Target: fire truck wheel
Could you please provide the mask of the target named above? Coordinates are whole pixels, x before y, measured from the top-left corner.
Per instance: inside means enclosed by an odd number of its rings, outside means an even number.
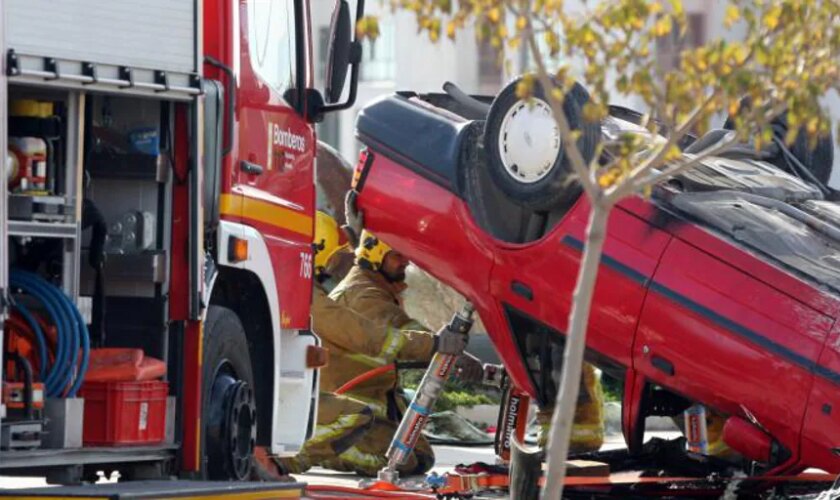
[[[254,384],[252,368],[245,331],[237,315],[229,309],[218,306],[210,306],[204,326],[203,393],[204,443],[204,474],[208,479],[229,480],[245,480],[249,478],[252,466],[252,458],[256,443],[257,414],[253,388]]]
[[[491,176],[495,184],[515,203],[536,211],[548,211],[568,206],[577,199],[581,192],[580,184],[568,181],[572,168],[562,143],[562,138],[545,93],[541,85],[535,83],[532,100],[519,99],[516,89],[520,80],[516,79],[506,86],[493,101],[484,128],[484,144]],[[600,135],[600,126],[596,124],[585,124],[581,111],[590,97],[582,85],[576,83],[566,95],[562,106],[572,130],[581,130],[578,146],[585,160],[590,161],[594,154]]]

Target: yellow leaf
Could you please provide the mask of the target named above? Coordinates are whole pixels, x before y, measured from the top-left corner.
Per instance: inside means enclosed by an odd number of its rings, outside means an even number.
[[[601,188],[607,188],[615,184],[619,177],[619,173],[618,169],[611,169],[611,170],[598,177],[598,183]]]
[[[655,37],[662,37],[667,35],[671,33],[672,27],[672,20],[670,16],[664,16],[654,24],[654,26],[652,31]]]
[[[773,30],[779,25],[780,19],[782,12],[781,6],[775,5],[766,12],[763,19],[764,24],[770,29]]]
[[[584,104],[582,112],[585,121],[589,123],[596,123],[600,121],[602,117],[602,112],[597,105],[590,101]]]
[[[526,17],[522,16],[520,16],[517,20],[516,26],[518,30],[524,30],[527,26],[527,21]]]
[[[531,96],[533,89],[533,80],[524,76],[517,84],[516,87],[516,96],[520,99],[525,99]]]
[[[454,40],[456,35],[456,27],[455,23],[450,21],[447,25],[447,30],[446,28],[448,38]]]
[[[678,160],[681,156],[681,150],[676,146],[671,146],[664,156],[664,161],[667,162]]]
[[[806,126],[806,130],[809,135],[816,135],[818,129],[819,121],[818,117],[811,117],[807,122]]]
[[[498,23],[500,19],[501,15],[499,8],[493,7],[495,8],[493,8],[489,10],[487,15],[489,20],[494,23]]]
[[[740,19],[740,12],[737,6],[733,5],[729,5],[726,9],[725,18],[724,22],[726,27],[730,27],[736,22]]]

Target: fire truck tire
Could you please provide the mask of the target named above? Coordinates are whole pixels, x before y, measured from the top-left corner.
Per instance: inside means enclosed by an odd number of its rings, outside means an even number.
[[[484,147],[491,177],[500,190],[515,203],[535,211],[549,211],[570,205],[580,196],[581,188],[577,182],[568,182],[572,167],[563,147],[561,136],[542,86],[535,82],[532,101],[520,99],[516,91],[520,78],[508,84],[496,97],[491,106],[484,128]],[[566,117],[572,129],[582,131],[577,144],[587,163],[592,159],[601,133],[599,124],[586,124],[583,119],[582,110],[590,96],[583,86],[576,83],[566,95],[563,106]]]
[[[254,395],[254,380],[247,339],[241,321],[232,310],[219,306],[211,306],[208,311],[204,327],[203,368],[203,408],[204,432],[203,471],[206,478],[216,480],[246,480],[250,477],[253,464],[253,455],[256,444],[257,413]]]

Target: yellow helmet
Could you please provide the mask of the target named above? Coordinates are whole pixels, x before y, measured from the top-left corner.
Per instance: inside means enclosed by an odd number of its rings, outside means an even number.
[[[356,259],[357,263],[363,267],[376,271],[380,269],[385,256],[393,249],[367,230],[363,230],[360,238],[360,242],[355,251]]]
[[[314,251],[314,267],[315,277],[323,273],[331,257],[339,250],[347,246],[346,242],[342,244],[339,226],[336,220],[328,214],[320,210],[316,212],[315,233],[313,245]]]

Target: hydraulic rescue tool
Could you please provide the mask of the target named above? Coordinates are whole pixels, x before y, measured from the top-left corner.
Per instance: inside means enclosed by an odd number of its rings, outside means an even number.
[[[386,467],[379,471],[378,480],[394,484],[400,479],[397,468],[405,462],[415,446],[439,396],[455,365],[459,355],[451,354],[435,353],[412,401],[404,415],[387,452],[388,463]],[[448,324],[442,329],[458,333],[467,336],[473,324],[474,306],[467,301],[460,312],[456,313]]]

